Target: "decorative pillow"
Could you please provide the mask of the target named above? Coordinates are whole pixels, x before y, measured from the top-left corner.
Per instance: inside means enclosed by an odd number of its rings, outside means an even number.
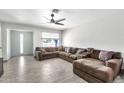
[[[84,52],[77,57],[78,59],[85,58],[89,58],[90,57],[90,53],[88,52]]]
[[[76,48],[71,48],[71,51],[69,51],[73,54],[75,54],[76,53],[78,49]]]
[[[85,49],[78,49],[76,53],[76,55],[82,54],[82,53],[86,51]]]
[[[67,47],[65,47],[64,49],[65,53],[67,51]]]
[[[71,49],[70,47],[66,47],[65,50],[65,52],[70,53]]]
[[[44,52],[45,54],[46,50],[42,48],[41,50],[43,54]]]
[[[87,52],[93,53],[94,48],[87,48]]]
[[[59,46],[58,49],[58,51],[63,51],[63,46]]]
[[[107,60],[111,59],[114,53],[111,51],[107,51],[101,50],[99,54],[99,60],[103,61],[107,61]]]

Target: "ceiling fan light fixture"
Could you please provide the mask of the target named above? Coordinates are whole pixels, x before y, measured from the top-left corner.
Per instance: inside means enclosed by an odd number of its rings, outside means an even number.
[[[52,12],[51,17],[54,17],[54,14]]]
[[[59,22],[66,20],[66,18],[62,18],[58,20],[56,20],[54,19],[55,15],[54,13],[58,13],[59,10],[57,9],[53,9],[51,15],[50,14],[51,18],[52,19],[49,19],[43,16],[43,17],[51,22],[48,23],[53,23],[59,25],[63,25],[65,24]]]
[[[54,13],[58,13],[59,11],[59,9],[53,9],[52,12]]]

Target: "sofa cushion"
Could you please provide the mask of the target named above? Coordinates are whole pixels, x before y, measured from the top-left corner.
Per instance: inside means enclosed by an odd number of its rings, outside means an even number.
[[[62,55],[66,52],[61,51],[57,52]]]
[[[77,59],[77,55],[71,54],[69,57],[75,60]]]
[[[64,56],[68,57],[72,54],[69,53],[65,53]]]
[[[104,62],[101,61],[96,59],[90,58],[82,58],[84,59],[79,59],[74,61],[74,67],[76,67],[76,68],[81,70],[87,73],[90,73],[90,70],[93,69],[95,69],[101,65],[104,65]],[[91,68],[89,71],[89,66]]]
[[[83,52],[83,53],[78,55],[77,58],[77,59],[86,58],[90,58],[90,53],[88,52]]]
[[[76,53],[76,55],[83,54],[81,53],[86,52],[86,49],[78,49]]]
[[[47,52],[44,48],[40,47],[36,47],[36,51],[41,51],[43,53]]]
[[[117,59],[121,59],[122,57],[120,52],[112,52],[114,53],[112,57],[113,58]]]
[[[81,59],[74,61],[73,65],[75,69],[76,68],[80,70],[93,76],[99,79],[104,81],[105,82],[111,82],[113,80],[113,76],[114,74],[111,68],[104,66],[104,63],[99,61],[100,60],[89,58],[84,58],[86,59]]]
[[[89,69],[83,68],[82,69],[82,65],[85,66],[85,65],[90,66],[96,67],[100,65],[105,65],[105,63],[99,60],[91,58],[81,58],[83,59],[79,59],[74,61],[75,65],[75,67],[82,70],[87,71]]]
[[[97,59],[89,58],[81,58],[83,59],[79,59],[75,61],[81,64],[96,65],[104,65],[106,64],[102,61]]]
[[[57,48],[55,47],[44,47],[44,49],[48,52],[53,52],[57,51]]]
[[[86,52],[93,53],[94,48],[87,48],[86,50],[88,51]]]
[[[59,55],[62,55],[68,57],[72,54],[71,53],[63,52],[59,52]]]
[[[42,56],[53,55],[58,53],[56,52],[47,52],[43,54],[42,55]]]
[[[114,53],[111,51],[109,51],[101,50],[99,56],[99,60],[104,61],[104,62],[112,58],[112,57]]]

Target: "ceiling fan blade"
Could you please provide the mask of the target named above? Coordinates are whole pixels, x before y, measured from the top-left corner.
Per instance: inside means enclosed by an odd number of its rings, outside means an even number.
[[[44,16],[41,16],[44,18],[50,21],[51,19],[48,18]]]
[[[58,22],[66,20],[66,18],[63,18],[61,19],[55,21]]]
[[[41,22],[43,23],[39,23],[42,24],[52,24],[49,22]]]
[[[42,24],[46,24],[51,22],[46,22],[44,23],[39,23]]]
[[[56,22],[55,24],[60,25],[64,25],[64,24]]]

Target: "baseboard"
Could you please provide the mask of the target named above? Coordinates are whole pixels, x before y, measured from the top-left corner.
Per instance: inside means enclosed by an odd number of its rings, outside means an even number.
[[[5,63],[9,60],[3,60],[3,63]]]

